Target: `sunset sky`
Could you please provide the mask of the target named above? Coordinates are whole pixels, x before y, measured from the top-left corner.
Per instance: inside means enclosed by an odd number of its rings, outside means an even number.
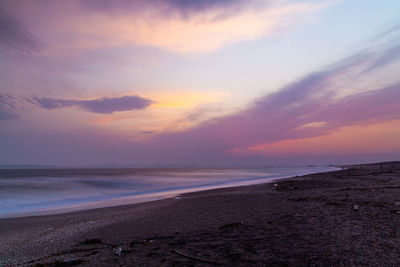
[[[350,0],[152,0],[76,0],[62,1],[40,0],[0,0],[0,164],[38,164],[68,166],[74,165],[127,165],[132,166],[155,165],[251,165],[352,163],[400,159],[400,0]]]

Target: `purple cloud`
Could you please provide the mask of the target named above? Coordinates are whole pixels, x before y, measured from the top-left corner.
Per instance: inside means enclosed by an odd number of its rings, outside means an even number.
[[[10,53],[25,53],[27,54],[39,51],[39,43],[36,37],[27,30],[25,28],[19,20],[10,14],[4,9],[0,5],[0,51]]]
[[[18,115],[16,113],[17,108],[18,110],[19,105],[15,97],[5,94],[0,94],[0,120],[13,120],[18,119]]]
[[[153,103],[153,101],[148,99],[137,96],[122,96],[124,97],[108,98],[103,98],[91,100],[69,100],[48,98],[42,97],[43,98],[37,97],[33,98],[35,104],[40,107],[49,110],[70,107],[77,107],[92,113],[109,114],[114,112],[134,110],[137,109],[144,109]]]
[[[120,0],[111,1],[103,0],[94,0],[92,1],[80,1],[83,7],[92,9],[92,10],[104,12],[136,12],[139,10],[150,8],[159,10],[166,15],[173,15],[172,11],[177,11],[184,17],[194,13],[199,13],[214,9],[222,9],[239,8],[243,6],[255,3],[257,1],[251,0],[205,0],[199,1],[177,0],[155,0],[151,1],[141,0],[134,0],[130,1]]]

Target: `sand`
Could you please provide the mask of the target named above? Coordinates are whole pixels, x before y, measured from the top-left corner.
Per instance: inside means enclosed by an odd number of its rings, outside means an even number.
[[[237,266],[400,266],[400,162],[393,162],[382,165],[350,166],[348,170],[308,175],[279,181],[276,185],[266,184],[211,190],[182,195],[181,197],[132,205],[98,209],[64,214],[0,220],[0,265],[55,266],[177,266],[181,265],[192,266],[226,265]]]

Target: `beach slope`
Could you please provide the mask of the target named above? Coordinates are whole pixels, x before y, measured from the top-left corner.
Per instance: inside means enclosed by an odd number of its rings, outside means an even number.
[[[0,220],[0,265],[70,266],[75,265],[106,266],[131,265],[135,266],[218,265],[243,266],[247,265],[262,266],[300,266],[304,265],[333,266],[400,266],[400,162],[391,163],[347,166],[345,170],[309,175],[283,180],[276,183],[219,189],[186,194],[176,198],[131,205],[98,209],[65,214]]]

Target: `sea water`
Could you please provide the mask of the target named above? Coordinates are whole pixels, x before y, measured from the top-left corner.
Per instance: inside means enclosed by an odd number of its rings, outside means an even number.
[[[333,170],[336,168],[321,166],[309,166],[307,167],[270,167],[248,168],[158,168],[80,169],[6,169],[0,170],[0,218],[62,213],[72,211],[94,208],[136,203],[178,196],[179,194],[209,189],[254,184],[268,182],[281,178],[312,173],[324,172]]]

